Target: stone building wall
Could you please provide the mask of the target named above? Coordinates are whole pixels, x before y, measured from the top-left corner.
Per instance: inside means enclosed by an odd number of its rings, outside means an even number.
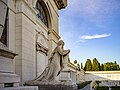
[[[51,53],[56,46],[56,44],[60,38],[59,34],[58,25],[58,11],[59,9],[54,0],[12,0],[8,0],[8,6],[9,10],[8,15],[8,45],[9,49],[13,51],[19,55],[15,57],[14,61],[14,65],[15,73],[19,75],[20,75],[21,80],[21,84],[22,84],[26,81],[31,80],[40,75],[46,66],[48,62],[48,58],[50,57]],[[38,11],[36,8],[36,5],[37,1],[38,1],[42,4],[45,11],[48,22],[48,26],[47,26],[37,17]],[[60,0],[63,1],[65,0]]]

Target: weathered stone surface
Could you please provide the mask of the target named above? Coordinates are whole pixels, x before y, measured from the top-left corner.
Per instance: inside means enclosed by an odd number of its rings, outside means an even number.
[[[14,87],[4,88],[0,88],[0,90],[38,90],[38,87],[36,86],[23,86],[19,87]]]
[[[0,39],[2,35],[5,22],[6,15],[7,11],[7,0],[1,0],[0,3],[0,11],[3,13],[0,13]]]
[[[39,90],[77,90],[77,86],[75,85],[39,85],[38,88],[39,86]]]
[[[13,60],[12,60],[17,54],[14,53],[6,49],[7,50],[0,48],[0,72],[9,73],[14,73],[14,70],[13,66],[14,68],[13,64]],[[5,48],[5,47],[4,46],[4,48]]]
[[[7,84],[9,84],[7,86],[12,86],[10,87],[19,86],[20,78],[19,76],[14,73],[13,59],[17,54],[14,53],[8,50],[7,47],[6,47],[2,44],[0,44],[1,45],[0,50],[0,88],[6,87],[6,83]]]

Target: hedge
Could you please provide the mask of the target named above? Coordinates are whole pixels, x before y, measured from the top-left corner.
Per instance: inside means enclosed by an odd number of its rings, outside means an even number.
[[[120,86],[111,86],[111,88],[110,86],[111,90],[120,90]]]
[[[107,86],[97,86],[96,85],[95,90],[109,90],[109,87]]]
[[[93,81],[87,81],[77,84],[79,90],[80,89],[81,89],[86,86],[86,85],[91,83]]]

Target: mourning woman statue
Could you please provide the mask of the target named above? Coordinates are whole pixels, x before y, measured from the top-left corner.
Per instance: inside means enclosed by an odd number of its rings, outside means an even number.
[[[59,82],[59,79],[58,81],[57,77],[60,73],[63,68],[64,68],[62,64],[63,58],[67,55],[69,54],[70,50],[64,50],[63,46],[64,48],[64,44],[63,40],[60,40],[57,44],[57,46],[53,51],[49,60],[49,62],[47,66],[43,72],[42,74],[32,81],[33,83],[37,81],[38,82]]]

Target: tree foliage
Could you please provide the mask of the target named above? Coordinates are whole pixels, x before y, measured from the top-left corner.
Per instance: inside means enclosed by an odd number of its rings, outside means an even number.
[[[113,62],[108,62],[104,63],[104,70],[107,71],[119,70],[120,68],[118,64],[117,65],[116,60],[113,64]]]
[[[80,71],[80,64],[78,62],[77,66],[77,70]]]
[[[104,66],[105,65],[101,64],[100,69],[100,71],[104,71]]]
[[[87,71],[92,71],[92,63],[90,59],[87,59],[86,63],[85,64],[84,70]]]
[[[95,58],[94,57],[92,67],[92,71],[99,71],[100,69],[100,65],[97,59]]]
[[[77,64],[77,60],[74,60],[74,64]]]
[[[81,69],[83,69],[83,64],[81,62]]]
[[[119,63],[118,65],[116,61],[112,62],[108,62],[101,64],[99,62],[96,57],[95,59],[94,57],[93,62],[93,64],[90,59],[87,59],[86,63],[85,64],[84,70],[87,71],[107,71],[120,70],[120,68]],[[82,65],[81,63],[81,70],[83,66]]]

